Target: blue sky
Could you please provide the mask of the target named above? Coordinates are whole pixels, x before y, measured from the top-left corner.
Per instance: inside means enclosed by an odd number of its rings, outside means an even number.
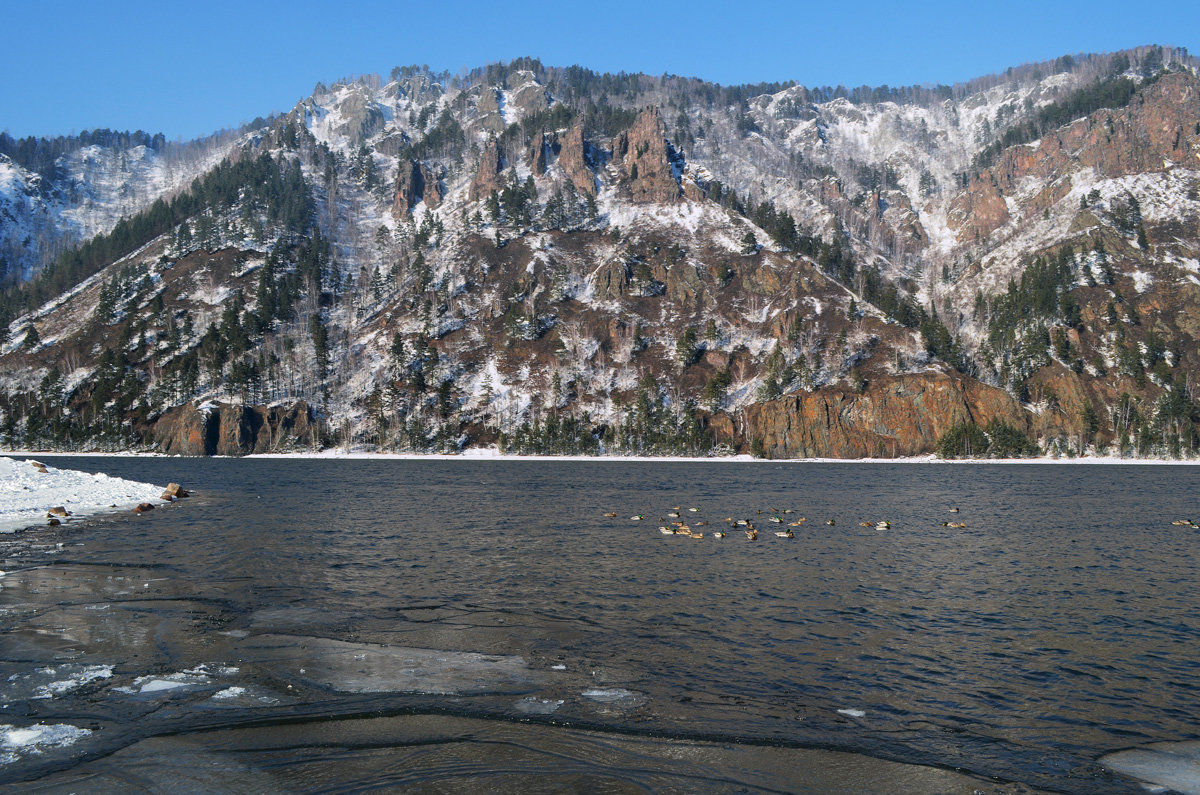
[[[578,64],[600,71],[668,72],[725,83],[795,80],[806,85],[898,85],[957,82],[1022,63],[1082,52],[1101,52],[1153,43],[1200,50],[1200,3],[1009,2],[982,9],[969,2],[884,3],[642,2],[603,0],[593,3],[361,2],[341,8],[330,2],[111,2],[9,2],[0,61],[5,81],[0,92],[0,128],[15,136],[59,134],[92,128],[143,129],[185,139],[290,108],[319,82],[370,72],[385,74],[397,64],[424,63],[450,72],[529,54],[550,65]]]

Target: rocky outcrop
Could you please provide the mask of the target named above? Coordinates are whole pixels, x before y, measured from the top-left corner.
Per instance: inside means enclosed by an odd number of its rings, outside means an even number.
[[[385,125],[385,118],[381,109],[366,90],[360,89],[349,92],[337,107],[337,113],[344,122],[335,128],[335,132],[349,138],[353,146],[358,147]]]
[[[1018,196],[1025,181],[1033,179],[1046,185],[1020,208],[1026,217],[1043,212],[1067,196],[1072,188],[1071,171],[1090,168],[1097,176],[1111,178],[1163,171],[1174,166],[1196,164],[1200,146],[1200,136],[1196,129],[1196,119],[1200,117],[1200,80],[1188,73],[1167,74],[1140,91],[1125,108],[1099,111],[1042,137],[1037,143],[1010,147],[1000,154],[995,164],[981,172],[951,204],[947,222],[962,243],[969,243],[994,231],[1010,220],[1004,196]]]
[[[506,124],[500,109],[500,101],[501,95],[498,89],[491,87],[481,87],[476,107],[480,118],[480,122],[484,129],[496,134],[503,132]]]
[[[561,139],[558,163],[563,172],[580,194],[594,197],[596,193],[596,177],[588,161],[582,125],[576,125]]]
[[[445,196],[445,192],[439,178],[430,170],[422,164],[420,168],[423,182],[422,199],[429,209],[435,209],[440,206]]]
[[[616,258],[598,266],[590,278],[597,295],[603,300],[616,301],[620,300],[628,293],[630,285],[630,270],[626,263]]]
[[[545,87],[538,83],[534,74],[526,70],[520,70],[509,75],[506,79],[505,83],[508,90],[506,97],[509,112],[520,119],[546,109],[550,103],[550,98]]]
[[[306,449],[312,445],[316,431],[315,417],[306,403],[300,402],[292,406],[247,406],[224,404],[201,408],[189,403],[164,413],[150,429],[149,439],[153,447],[163,454],[191,456],[218,455],[235,456],[291,449]]]
[[[399,168],[396,182],[395,193],[392,210],[393,216],[399,220],[409,214],[418,202],[424,201],[429,209],[435,209],[444,198],[438,178],[426,165],[412,160],[407,167],[403,165]]]
[[[476,201],[487,197],[493,191],[498,191],[503,187],[500,175],[503,166],[497,142],[493,139],[489,141],[482,152],[477,170],[469,189],[469,201]]]
[[[908,252],[919,251],[928,245],[928,236],[907,195],[902,190],[874,191],[871,199],[876,212],[872,220],[871,233],[886,241],[890,249],[894,251],[902,249]]]
[[[1029,428],[1029,417],[1016,400],[1003,391],[955,374],[926,373],[889,377],[868,385],[862,393],[838,387],[791,394],[779,399],[746,407],[739,431],[743,442],[760,441],[769,458],[827,457],[846,458],[911,456],[932,453],[939,437],[952,426],[970,421],[982,426],[998,418],[1024,431]]]
[[[970,243],[987,236],[1010,220],[1007,204],[996,183],[988,171],[984,171],[981,175],[972,180],[970,186],[951,202],[946,221],[948,227],[957,233],[957,240],[962,243]]]
[[[618,135],[613,142],[613,164],[620,171],[634,201],[645,203],[674,203],[680,199],[682,192],[671,159],[671,151],[667,142],[665,126],[657,107],[651,107],[640,113],[631,129]]]
[[[545,175],[551,146],[550,140],[544,131],[531,137],[527,156],[527,160],[534,175],[539,177]]]

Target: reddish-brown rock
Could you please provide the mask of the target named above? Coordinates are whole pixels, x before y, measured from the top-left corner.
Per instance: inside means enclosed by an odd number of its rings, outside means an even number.
[[[990,172],[985,171],[970,182],[970,187],[952,201],[947,214],[947,226],[957,232],[958,241],[966,243],[989,235],[1010,220],[1007,204]]]
[[[926,373],[889,377],[869,384],[862,394],[844,386],[791,394],[779,399],[746,407],[740,431],[743,443],[759,440],[770,458],[828,457],[847,458],[911,456],[932,453],[939,437],[954,425],[970,421],[982,426],[997,418],[1025,431],[1029,428],[1028,413],[1006,392],[955,374]]]
[[[444,198],[439,181],[434,173],[422,163],[411,161],[408,165],[401,164],[397,177],[392,212],[395,218],[400,219],[409,214],[417,203],[423,200],[430,209],[435,209]]]
[[[161,453],[191,456],[216,455],[237,456],[291,449],[307,449],[315,443],[317,430],[311,409],[302,401],[290,406],[246,406],[222,404],[201,411],[193,404],[185,404],[163,414],[150,429],[150,441]]]
[[[1009,220],[1009,212],[1003,197],[1017,195],[1024,180],[1033,178],[1047,185],[1020,208],[1028,218],[1056,204],[1069,194],[1072,184],[1068,175],[1074,168],[1093,169],[1097,176],[1110,178],[1163,171],[1177,165],[1196,164],[1200,141],[1195,132],[1196,119],[1200,117],[1200,80],[1188,73],[1167,74],[1140,91],[1124,109],[1103,109],[1047,135],[1034,144],[1015,146],[1003,151],[991,167],[983,171],[952,201],[947,221],[962,243],[990,234]]]
[[[502,168],[502,162],[497,142],[493,139],[487,143],[481,155],[478,167],[469,189],[469,201],[475,201],[485,198],[493,191],[499,191],[503,186],[499,175]]]
[[[531,137],[527,157],[532,173],[536,176],[541,176],[545,174],[547,167],[548,155],[550,148],[550,142],[545,132],[541,132]]]
[[[613,140],[613,163],[620,171],[634,201],[650,203],[672,203],[678,201],[682,192],[670,159],[664,123],[657,108],[651,107],[641,112],[630,129],[620,134]]]
[[[558,163],[560,167],[579,193],[594,197],[596,193],[596,179],[595,174],[588,163],[582,125],[576,125],[561,139]]]
[[[422,189],[422,198],[426,205],[430,209],[436,209],[442,202],[444,198],[444,192],[442,188],[440,179],[431,171],[427,167],[422,164],[420,168],[423,182]]]
[[[148,512],[154,510],[155,506],[151,503],[140,503],[135,507],[134,512],[140,514]]]

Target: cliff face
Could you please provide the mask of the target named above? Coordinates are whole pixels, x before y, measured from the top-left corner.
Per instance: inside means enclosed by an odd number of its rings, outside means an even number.
[[[861,394],[845,388],[831,388],[809,393],[798,393],[746,408],[739,432],[742,443],[759,439],[769,458],[816,457],[846,458],[910,456],[933,453],[938,438],[953,425],[969,422],[985,425],[996,418],[1024,431],[1029,427],[1028,415],[1012,397],[1000,390],[957,375],[931,373],[883,378],[867,387]]]
[[[526,159],[533,174],[538,177],[542,176],[546,173],[548,158],[551,148],[551,141],[544,131],[531,137]]]
[[[392,210],[394,218],[401,219],[410,213],[417,202],[424,201],[430,209],[436,209],[441,203],[443,197],[437,176],[423,163],[413,161],[406,166],[402,165],[398,170]]]
[[[1019,216],[1032,217],[1045,211],[1071,192],[1073,174],[1088,170],[1089,177],[1116,178],[1149,173],[1160,173],[1175,167],[1195,168],[1200,162],[1200,133],[1195,126],[1200,115],[1200,94],[1195,77],[1187,74],[1167,74],[1138,93],[1126,108],[1099,111],[1045,135],[1035,144],[1012,147],[1001,152],[995,164],[981,172],[951,203],[946,221],[962,244],[986,237],[1011,220],[1009,200],[1013,202]],[[1028,184],[1041,184],[1041,189],[1026,196]]]
[[[486,144],[480,158],[479,165],[469,190],[469,201],[476,201],[486,198],[494,190],[498,191],[503,187],[500,175],[502,163],[498,145],[494,139]]]
[[[152,426],[150,436],[151,446],[163,454],[192,456],[201,455],[238,456],[294,449],[309,449],[314,443],[314,417],[306,404],[301,402],[289,407],[246,406],[222,404],[203,410],[190,403],[168,411]]]
[[[596,193],[596,177],[589,165],[587,159],[582,125],[575,125],[562,139],[557,163],[580,194],[594,197]]]
[[[967,243],[986,237],[1009,221],[1010,216],[1006,202],[991,174],[986,171],[978,177],[973,179],[968,189],[953,201],[947,214],[947,226],[956,232],[959,242]]]
[[[633,201],[641,203],[674,203],[680,199],[681,189],[669,156],[669,145],[666,140],[665,125],[657,108],[652,107],[639,114],[631,129],[618,135],[613,142],[613,163],[622,173],[627,182]]]

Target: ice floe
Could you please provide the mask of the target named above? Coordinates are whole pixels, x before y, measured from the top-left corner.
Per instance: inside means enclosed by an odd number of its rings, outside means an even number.
[[[527,714],[552,714],[565,702],[562,700],[541,699],[536,697],[531,696],[522,699],[515,704],[516,709],[520,712]]]
[[[243,640],[238,647],[250,657],[260,656],[282,676],[302,679],[314,685],[352,693],[409,692],[431,694],[495,693],[528,691],[538,676],[521,657],[374,644],[354,643],[316,637],[257,635]]]
[[[581,695],[585,698],[611,708],[624,709],[631,709],[645,704],[649,699],[645,694],[622,688],[595,688],[582,691]]]
[[[1187,795],[1200,795],[1200,742],[1190,741],[1186,742],[1163,742],[1108,754],[1099,760],[1103,766],[1151,785]]]
[[[217,700],[224,700],[235,699],[244,695],[246,691],[244,687],[236,686],[231,686],[213,694],[211,698]]]
[[[0,683],[0,700],[7,701],[26,699],[43,700],[61,697],[90,683],[111,678],[114,672],[110,665],[89,665],[74,663],[65,663],[37,668],[31,671],[12,674],[4,681]]]
[[[0,724],[0,764],[10,764],[29,754],[41,754],[45,749],[66,747],[91,734],[90,730],[67,724],[38,724],[20,727],[9,724]]]

